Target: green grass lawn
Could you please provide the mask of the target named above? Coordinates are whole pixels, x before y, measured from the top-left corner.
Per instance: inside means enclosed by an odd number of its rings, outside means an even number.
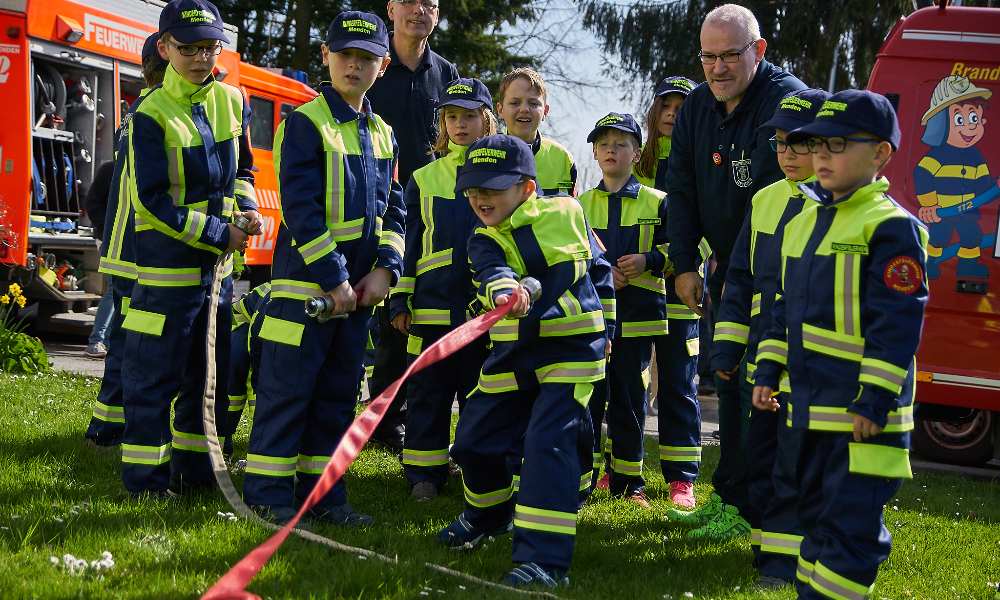
[[[195,598],[210,587],[227,569],[270,535],[254,525],[217,516],[231,510],[218,492],[193,495],[175,503],[130,499],[120,481],[120,463],[115,456],[88,450],[83,436],[100,380],[64,374],[18,377],[0,374],[0,598]],[[341,542],[399,558],[395,566],[336,552],[291,536],[248,588],[263,598],[420,598],[441,596],[516,598],[521,596],[491,590],[430,571],[423,564],[428,561],[493,581],[502,578],[510,568],[511,536],[499,538],[473,553],[457,553],[436,545],[433,536],[463,510],[460,481],[452,480],[437,500],[423,504],[409,502],[406,482],[396,459],[378,448],[364,451],[347,475],[351,501],[358,510],[374,515],[379,523],[365,531],[346,531],[327,525],[316,531]],[[570,587],[556,592],[564,598],[793,599],[794,591],[748,594],[742,591],[756,579],[748,567],[752,556],[748,540],[716,544],[687,542],[684,531],[663,520],[668,494],[658,470],[655,444],[647,444],[646,472],[651,512],[600,493],[581,513]],[[1000,485],[949,475],[917,473],[887,508],[886,521],[894,536],[893,554],[881,570],[874,597],[894,600],[993,599],[989,584],[1000,579]],[[50,562],[67,554],[89,561],[99,560],[105,550],[113,554],[115,566],[100,573],[71,574]],[[710,476],[718,457],[717,448],[708,447],[696,491],[699,501],[708,497]],[[245,422],[237,436],[237,452],[245,452],[248,430]]]

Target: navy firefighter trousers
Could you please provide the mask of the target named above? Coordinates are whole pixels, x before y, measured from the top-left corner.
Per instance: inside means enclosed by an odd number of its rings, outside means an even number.
[[[457,395],[461,413],[471,391],[476,387],[483,364],[490,353],[487,336],[482,336],[460,351],[414,374],[409,378],[407,391],[406,432],[402,457],[403,469],[410,487],[426,480],[440,489],[447,480],[448,470],[452,407]],[[407,344],[408,363],[412,364],[420,353],[454,328],[447,326],[418,324],[411,327]]]
[[[532,562],[560,569],[569,569],[575,537],[581,473],[579,450],[580,422],[590,418],[585,406],[593,391],[591,383],[543,383],[537,386],[496,393],[485,393],[480,387],[473,392],[458,423],[452,454],[463,471],[466,502],[465,518],[475,527],[499,528],[513,520],[514,532],[512,560],[516,563]],[[512,476],[508,461],[510,449],[522,438],[524,457],[516,506],[512,499]],[[589,445],[581,461],[586,464],[589,458]]]
[[[669,334],[654,337],[654,344],[656,348],[659,446],[660,464],[665,482],[694,482],[697,477],[702,453],[700,410],[694,378],[697,372],[699,343],[699,319],[669,319]]]
[[[116,275],[112,277],[113,315],[104,336],[107,341],[107,355],[105,359],[105,369],[100,391],[93,411],[93,415],[85,436],[99,446],[113,446],[121,443],[125,427],[122,387],[122,365],[125,354],[127,331],[121,327],[130,302],[135,280]]]
[[[249,444],[243,493],[246,504],[266,506],[290,506],[305,499],[311,491],[345,432],[354,419],[369,322],[372,315],[372,307],[360,307],[347,318],[320,323],[304,314],[302,299],[276,298],[272,295],[260,333],[263,343],[253,426]],[[346,504],[346,486],[341,478],[313,510],[321,511]]]
[[[225,334],[216,336],[215,357],[217,390],[228,390],[228,368],[231,339],[227,332],[231,322],[231,278],[225,278],[219,302],[211,306],[211,285],[172,288],[135,285],[124,327],[128,328],[122,372],[123,399],[125,422],[122,451],[123,483],[130,493],[166,493],[170,478],[184,486],[208,486],[216,484],[209,460],[202,413],[202,404],[206,374],[205,344],[209,311],[217,310],[217,322]],[[226,423],[227,406],[226,402],[217,402],[215,418],[221,431]],[[173,428],[170,422],[171,404],[175,398]]]

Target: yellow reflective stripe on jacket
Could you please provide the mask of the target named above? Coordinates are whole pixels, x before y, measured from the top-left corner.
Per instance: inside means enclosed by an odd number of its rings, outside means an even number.
[[[364,227],[364,217],[354,220],[341,223],[334,223],[327,226],[334,239],[339,242],[359,239],[363,233]]]
[[[155,336],[161,337],[165,323],[165,315],[137,309],[131,308],[127,313],[121,327],[128,330]]]
[[[802,332],[803,348],[809,350],[836,357],[856,361],[862,361],[865,341],[863,337],[830,331],[804,323],[802,323]],[[760,361],[758,352],[758,362]]]
[[[814,568],[813,563],[807,562],[799,555],[797,562],[796,578],[801,581],[808,583],[812,575]]]
[[[629,322],[620,322],[619,327],[622,337],[636,337],[662,335],[668,334],[668,322],[665,318],[664,320],[643,321]]]
[[[583,314],[583,309],[580,303],[571,292],[568,290],[556,301],[566,316],[577,316]],[[582,264],[577,262],[573,265]]]
[[[444,250],[426,255],[416,261],[416,275],[419,276],[435,268],[446,266],[452,264],[452,249],[449,248]]]
[[[140,445],[122,444],[122,462],[125,463],[151,465],[157,465],[164,464],[170,461],[170,450],[171,446],[169,443],[159,446],[146,446]]]
[[[514,513],[514,526],[526,529],[530,529],[568,535],[576,535],[577,513],[569,513],[533,508],[517,504]]]
[[[432,466],[445,465],[449,463],[449,448],[435,450],[420,450],[404,449],[402,453],[402,463],[417,466],[421,466],[425,467]]]
[[[695,320],[701,318],[699,315],[685,305],[681,304],[667,304],[666,307],[668,319]]]
[[[509,373],[489,374],[481,373],[479,382],[477,388],[486,393],[497,393],[518,390],[518,385],[514,373],[510,372]]]
[[[99,266],[99,272],[109,274],[116,277],[122,277],[134,280],[138,278],[138,272],[135,263],[106,257],[102,257]]]
[[[809,406],[809,429],[813,430],[837,432],[853,432],[854,414],[847,411],[847,407],[835,407]],[[883,430],[884,433],[899,433],[914,430],[914,408],[912,404],[889,412],[886,426]],[[787,424],[792,427],[792,417],[793,405],[789,402]]]
[[[338,247],[332,234],[328,232],[324,233],[306,244],[298,246],[298,250],[304,261],[308,265],[333,252]]]
[[[752,295],[751,312],[751,318],[758,315],[761,311],[762,297],[761,293],[757,293]]]
[[[665,295],[666,291],[665,280],[662,278],[653,276],[650,271],[647,271],[634,278],[629,279],[629,285],[648,290]]]
[[[319,285],[311,282],[280,279],[272,280],[271,297],[275,299],[282,298],[301,300],[307,300],[313,297],[321,295],[325,293]]]
[[[612,298],[610,299],[601,299],[601,303],[605,318],[608,320],[616,320],[616,299]]]
[[[541,320],[539,327],[539,337],[551,337],[566,336],[597,332],[603,332],[605,328],[605,319],[603,311],[592,311],[587,313],[570,316]]]
[[[809,585],[821,594],[834,600],[869,600],[874,590],[874,583],[869,586],[858,584],[837,574],[817,561],[809,579]]]
[[[611,469],[620,474],[637,476],[641,475],[642,467],[642,461],[635,462],[622,460],[612,455],[611,460]]]
[[[771,553],[798,556],[803,536],[771,532],[765,531],[761,531],[761,551]]]
[[[700,446],[688,447],[680,447],[666,446],[660,445],[659,450],[660,460],[666,461],[687,462],[700,462],[702,455],[702,449]]]
[[[489,331],[490,337],[493,342],[509,342],[518,340],[519,321],[512,319],[502,319],[493,325]]]
[[[400,277],[396,286],[392,289],[391,296],[398,293],[405,294],[413,294],[415,286],[415,277]]]
[[[778,363],[782,365],[787,365],[787,359],[788,347],[787,342],[773,339],[767,339],[760,342],[757,349],[756,360],[758,363],[764,360],[770,360]]]
[[[181,268],[160,268],[137,266],[138,282],[143,285],[158,287],[173,287],[196,286],[201,284],[201,270],[199,267]]]
[[[254,474],[267,476],[284,477],[290,477],[294,476],[296,469],[297,457],[274,457],[262,455],[250,454],[248,452],[245,472],[248,474]]]
[[[837,333],[847,336],[858,337],[860,333],[860,304],[859,300],[860,288],[861,255],[853,253],[836,253],[836,269],[834,291],[834,304]]]
[[[386,229],[381,230],[379,245],[382,246],[390,246],[396,250],[400,257],[403,257],[404,253],[405,245],[403,237],[399,234],[393,231]]]
[[[463,483],[465,498],[468,503],[478,508],[485,508],[499,504],[510,499],[513,491],[511,486],[502,489],[481,494],[474,493]]]
[[[236,179],[235,181],[234,190],[235,194],[242,196],[253,202],[255,204],[257,204],[257,198],[254,186],[247,181],[242,179]]]
[[[446,325],[451,325],[451,315],[450,310],[444,309],[413,309],[411,324]]]
[[[713,340],[714,342],[725,341],[735,342],[739,344],[746,345],[748,341],[750,326],[734,322],[720,322],[716,324]]]
[[[485,291],[487,304],[490,308],[495,308],[493,301],[494,295],[498,292],[504,291],[509,292],[515,289],[519,286],[519,282],[512,278],[500,278],[487,283]]]
[[[606,360],[597,361],[571,362],[558,363],[544,366],[536,369],[535,373],[539,383],[582,383],[598,381],[604,377]]]
[[[887,390],[896,395],[901,393],[903,384],[907,375],[907,371],[887,362],[871,358],[865,357],[861,361],[861,366],[859,378],[859,382],[872,384]]]

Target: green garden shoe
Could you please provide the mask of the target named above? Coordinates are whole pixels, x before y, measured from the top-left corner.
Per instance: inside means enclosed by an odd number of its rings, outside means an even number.
[[[705,525],[713,521],[722,509],[723,504],[721,499],[715,492],[711,492],[709,501],[693,511],[684,511],[672,508],[666,511],[666,517],[671,521],[685,526],[698,527]]]
[[[740,516],[736,507],[731,505],[721,504],[721,510],[711,522],[695,530],[688,533],[688,539],[710,541],[724,541],[730,539],[740,539],[750,535],[750,527],[748,522]]]

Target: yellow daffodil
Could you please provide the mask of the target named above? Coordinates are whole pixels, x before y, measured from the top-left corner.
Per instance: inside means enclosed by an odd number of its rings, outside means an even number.
[[[10,299],[7,295],[3,295],[5,296],[0,297],[0,304],[5,304],[3,305],[9,304],[10,300]]]
[[[12,283],[9,287],[9,292],[11,296],[16,297],[21,295],[22,291],[17,283]]]
[[[26,298],[23,296],[19,296],[15,299],[19,307],[22,308],[25,306],[26,302]]]

